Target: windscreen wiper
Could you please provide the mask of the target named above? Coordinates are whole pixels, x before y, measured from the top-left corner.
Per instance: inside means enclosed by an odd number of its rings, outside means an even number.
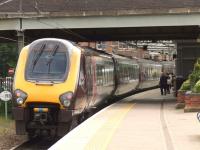
[[[33,62],[32,71],[33,71],[35,66],[43,52],[46,45],[47,44],[43,44],[39,50],[39,51],[35,56],[32,62]]]
[[[59,47],[59,45],[56,45],[53,50],[48,57],[49,59],[46,64],[46,65],[50,65],[53,59],[53,58],[57,52],[57,51]]]

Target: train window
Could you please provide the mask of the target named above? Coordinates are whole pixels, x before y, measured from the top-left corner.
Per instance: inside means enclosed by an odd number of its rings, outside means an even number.
[[[99,85],[99,68],[100,67],[96,66],[96,70],[95,71],[97,78],[97,85]]]
[[[106,82],[105,79],[106,81],[105,76],[105,69],[102,65],[101,71],[102,69],[102,85],[105,85]]]
[[[43,65],[45,65],[44,63],[45,63],[45,57],[43,60],[41,57],[40,62],[39,60],[33,72],[37,72],[37,71],[41,72],[45,72],[46,70],[46,73],[55,74],[61,74],[65,73],[66,65],[66,58],[65,54],[59,53],[58,52],[55,56],[55,57],[52,61],[52,63],[48,63],[48,65],[46,64],[47,65],[45,66],[49,66],[45,68],[40,67]],[[41,66],[40,65],[41,63]],[[45,70],[42,70],[43,69]]]
[[[125,81],[126,73],[125,65],[123,63],[122,65],[122,81]]]
[[[114,71],[112,67],[110,67],[110,80],[109,80],[112,85],[114,81],[112,80],[114,79],[113,76],[113,71]]]
[[[62,82],[67,78],[69,65],[69,53],[68,49],[64,43],[57,41],[51,41],[45,40],[47,41],[42,41],[36,42],[30,45],[27,61],[25,73],[25,78],[26,80],[45,81],[62,81]]]
[[[43,52],[43,54],[41,55],[39,60],[34,65],[34,62],[28,66],[31,66],[27,72],[27,77],[29,78],[52,79],[58,79],[62,78],[66,71],[67,65],[66,54],[64,53],[56,53],[56,54],[52,60],[50,62],[48,58],[48,52]]]
[[[134,78],[134,65],[131,65],[130,71],[131,71],[130,77],[131,75],[131,80],[135,79]]]
[[[127,66],[128,65],[124,64],[124,81],[126,81],[128,77],[128,71]]]
[[[137,77],[138,70],[137,69],[137,65],[135,65],[134,68],[134,79],[138,78]]]
[[[102,85],[103,83],[103,67],[101,65],[97,65],[97,85]]]
[[[133,79],[136,79],[137,68],[136,67],[138,66],[134,65],[133,68]]]
[[[106,80],[105,84],[109,83],[108,82],[108,69],[106,64],[105,68],[106,66],[105,70]]]
[[[131,66],[127,65],[127,80],[130,80],[130,73],[131,69],[130,71],[130,67]]]

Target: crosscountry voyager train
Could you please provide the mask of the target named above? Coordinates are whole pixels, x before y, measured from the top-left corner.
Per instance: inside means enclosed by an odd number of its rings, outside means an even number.
[[[14,92],[13,113],[16,124],[16,134],[27,134],[31,137],[45,134],[49,136],[62,136],[68,132],[75,117],[79,121],[86,113],[104,103],[108,102],[112,98],[110,97],[120,96],[131,91],[152,87],[158,85],[159,76],[162,70],[162,65],[152,61],[137,59],[131,59],[124,57],[85,47],[80,47],[67,40],[52,38],[43,38],[35,41],[23,48],[20,54],[15,74],[14,85],[13,84]]]

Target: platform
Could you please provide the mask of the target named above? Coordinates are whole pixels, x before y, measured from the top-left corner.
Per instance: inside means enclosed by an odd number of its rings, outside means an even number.
[[[85,121],[66,135],[62,139],[52,146],[49,150],[64,150],[68,149],[79,150],[190,150],[200,150],[200,124],[196,117],[196,113],[184,113],[183,109],[175,110],[175,98],[170,94],[163,96],[160,95],[159,89],[156,89],[129,97],[122,100],[102,110],[96,114]]]

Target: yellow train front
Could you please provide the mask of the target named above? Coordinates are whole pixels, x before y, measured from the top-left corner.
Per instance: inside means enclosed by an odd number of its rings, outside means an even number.
[[[57,39],[41,39],[35,41],[29,45],[23,48],[20,54],[16,70],[15,78],[14,83],[14,105],[13,110],[14,118],[16,121],[16,134],[24,134],[28,133],[30,137],[39,134],[50,135],[55,135],[62,136],[69,130],[70,124],[72,121],[72,116],[83,111],[87,105],[85,99],[84,87],[79,89],[79,91],[76,91],[78,85],[78,81],[80,73],[81,50],[73,45],[69,42],[65,40]],[[74,97],[77,97],[75,102]]]

